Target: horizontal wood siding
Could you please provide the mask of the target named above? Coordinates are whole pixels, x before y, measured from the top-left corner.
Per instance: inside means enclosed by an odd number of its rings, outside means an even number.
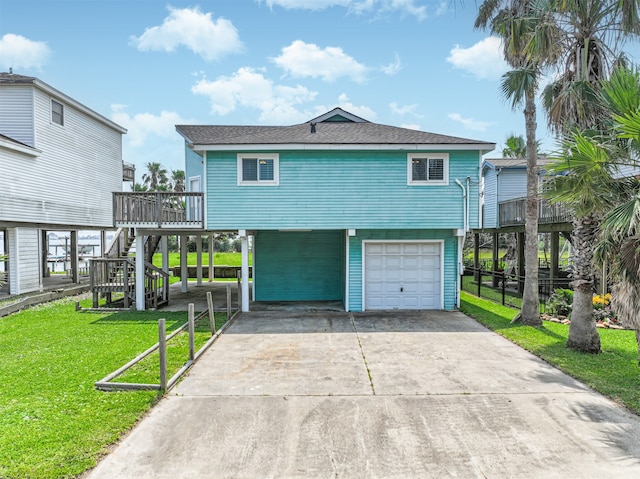
[[[342,300],[344,271],[343,243],[344,233],[339,231],[288,232],[267,231],[259,231],[255,238],[255,261],[254,278],[256,301],[309,301]]]
[[[444,310],[455,310],[458,293],[457,250],[457,238],[453,236],[453,231],[445,230],[358,230],[356,236],[349,237],[349,311],[362,311],[363,307],[362,291],[363,287],[363,240],[413,240],[417,241],[426,240],[444,240]]]
[[[20,294],[39,290],[41,286],[40,282],[41,280],[39,245],[39,230],[34,228],[8,228],[7,232],[9,244],[9,262],[10,266],[9,270],[10,290],[11,294]]]
[[[516,198],[526,197],[526,169],[504,169],[499,173],[497,189],[497,196],[498,202],[500,202]]]
[[[188,187],[188,179],[194,177],[201,177],[201,186],[203,187],[202,183],[203,177],[203,170],[204,170],[202,157],[189,148],[185,145],[185,175],[187,183],[187,189]]]
[[[43,223],[82,227],[109,227],[113,225],[112,210],[112,192],[122,190],[122,136],[119,132],[64,103],[64,126],[51,123],[50,104],[52,97],[35,89],[35,146],[43,152],[38,158],[28,158],[15,154],[9,155],[3,165],[4,186],[0,194],[0,221]]]
[[[484,209],[483,228],[494,228],[498,227],[497,204],[497,175],[495,170],[490,169],[485,172],[484,179]]]
[[[469,226],[477,227],[479,206],[479,156],[477,151],[468,152],[450,151],[449,186],[407,186],[407,152],[288,151],[279,153],[279,186],[237,186],[237,152],[207,152],[207,227],[213,229],[273,229],[296,228],[331,229],[364,228],[463,228],[463,208],[462,191],[455,181],[457,177],[463,184],[469,176],[471,182]]]
[[[33,147],[34,145],[34,108],[33,87],[22,85],[17,86],[3,86],[0,96],[0,133]]]

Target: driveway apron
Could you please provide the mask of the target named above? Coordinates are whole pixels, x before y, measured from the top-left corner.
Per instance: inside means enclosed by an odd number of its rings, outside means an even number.
[[[482,478],[640,478],[640,418],[458,312],[404,312],[358,313],[312,311],[267,311],[242,314],[190,371],[189,375],[87,476],[92,479],[147,478]]]

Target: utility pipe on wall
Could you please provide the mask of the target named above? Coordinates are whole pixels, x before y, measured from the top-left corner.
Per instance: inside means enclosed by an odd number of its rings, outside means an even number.
[[[458,264],[459,282],[461,282],[464,267],[463,266],[463,250],[465,237],[468,230],[468,186],[466,188],[459,179],[455,179],[456,184],[462,189],[463,197],[462,196],[463,214],[463,234],[458,236]],[[460,298],[458,293],[456,302],[458,309],[460,306]],[[459,283],[458,290],[459,292],[461,288],[461,283]],[[467,177],[467,186],[471,178]]]

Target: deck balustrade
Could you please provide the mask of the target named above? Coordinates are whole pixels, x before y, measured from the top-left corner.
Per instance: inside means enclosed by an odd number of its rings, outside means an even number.
[[[525,221],[526,205],[526,198],[518,198],[498,203],[499,217],[499,227],[514,226],[524,225]],[[564,204],[558,203],[551,204],[547,199],[538,199],[538,220],[539,224],[571,223],[572,219],[570,212]]]
[[[114,226],[118,227],[173,228],[204,228],[203,204],[204,200],[204,194],[195,192],[114,192],[113,197],[113,204]]]

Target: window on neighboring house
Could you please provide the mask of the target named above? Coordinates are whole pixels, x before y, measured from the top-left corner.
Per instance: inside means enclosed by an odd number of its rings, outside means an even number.
[[[238,185],[256,185],[275,186],[279,184],[279,155],[275,154],[238,154]]]
[[[51,115],[52,113],[51,119],[53,123],[60,125],[64,125],[64,108],[62,104],[52,99],[51,102]]]
[[[409,154],[408,159],[407,172],[409,185],[448,185],[448,163],[449,159],[448,154]]]

